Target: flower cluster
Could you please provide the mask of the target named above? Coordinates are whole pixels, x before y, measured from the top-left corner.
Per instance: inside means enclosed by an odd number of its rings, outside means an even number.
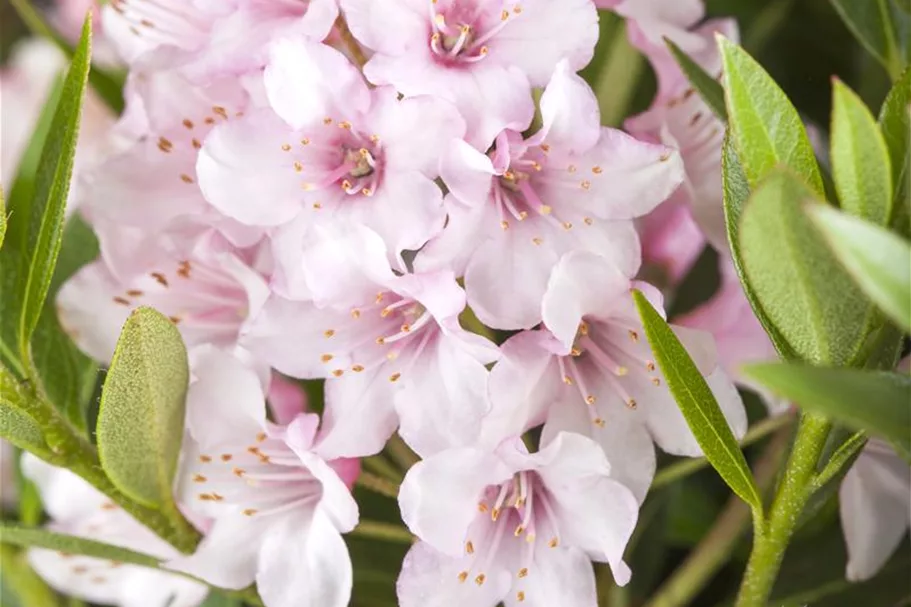
[[[403,565],[397,588],[402,606],[595,605],[593,562],[608,563],[619,585],[631,577],[622,555],[655,472],[657,447],[674,455],[699,456],[702,452],[668,390],[632,303],[636,288],[662,311],[662,290],[679,282],[708,240],[730,265],[723,228],[720,153],[724,127],[690,86],[662,42],[667,36],[715,76],[721,71],[713,33],[737,36],[733,21],[704,19],[701,0],[229,0],[111,0],[101,13],[106,41],[128,68],[125,113],[105,131],[92,162],[78,169],[76,206],[98,235],[102,255],[63,285],[56,302],[60,323],[83,351],[103,364],[110,361],[121,326],[134,307],[150,305],[172,319],[190,351],[192,376],[177,498],[204,537],[194,555],[179,555],[71,475],[30,460],[26,470],[41,490],[55,527],[159,556],[172,568],[224,589],[256,585],[266,607],[342,606],[349,602],[353,571],[343,536],[358,524],[358,507],[351,494],[361,458],[380,452],[395,432],[422,458],[407,474],[398,497],[403,520],[417,538]],[[746,431],[746,414],[729,374],[744,358],[775,355],[729,270],[715,299],[674,329],[706,378],[736,436]],[[598,35],[599,7],[626,17],[631,43],[647,56],[659,79],[654,106],[619,129],[602,127],[597,98],[577,72],[591,60]],[[33,551],[35,569],[56,587],[94,602],[128,604],[137,591],[144,605],[196,605],[206,591],[185,577],[45,551]],[[296,381],[325,379],[323,414],[309,412]],[[664,277],[657,287],[637,279],[644,263]],[[541,427],[539,444],[529,449],[522,436]]]

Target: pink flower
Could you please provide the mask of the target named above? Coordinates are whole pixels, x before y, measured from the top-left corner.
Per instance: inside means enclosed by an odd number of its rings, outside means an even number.
[[[720,262],[721,282],[719,290],[710,300],[684,315],[674,319],[678,325],[711,333],[717,346],[718,362],[727,374],[739,384],[756,392],[761,396],[772,414],[784,412],[789,405],[758,384],[748,379],[740,370],[745,363],[772,361],[779,359],[776,350],[756,317],[745,295],[731,260],[722,258]]]
[[[399,500],[403,520],[421,540],[406,556],[397,586],[401,606],[442,607],[465,605],[491,607],[503,600],[506,604],[555,605],[587,607],[596,604],[595,582],[590,560],[609,563],[619,585],[627,584],[631,573],[621,557],[637,520],[637,502],[630,491],[609,477],[610,467],[601,449],[587,437],[563,432],[541,451],[530,455],[520,440],[505,442],[494,451],[476,448],[451,449],[429,457],[410,469],[402,485]]]
[[[870,439],[842,482],[839,492],[840,516],[848,553],[846,577],[851,582],[866,580],[874,576],[883,566],[901,542],[908,534],[911,523],[911,467],[887,443],[877,439]]]
[[[581,69],[590,61],[598,35],[597,16],[592,0],[524,0],[508,5],[498,0],[342,0],[341,5],[352,31],[359,41],[375,52],[363,70],[370,81],[376,84],[390,84],[407,96],[429,94],[443,97],[455,103],[468,123],[468,142],[485,151],[498,132],[506,128],[520,131],[532,117],[534,108],[530,95],[530,86],[544,86],[560,60],[567,60],[571,70]]]
[[[128,607],[193,607],[200,604],[208,592],[207,586],[169,572],[50,550],[33,548],[28,551],[28,559],[33,569],[57,591],[89,602]],[[52,521],[46,526],[49,530],[115,545],[163,559],[177,557],[178,551],[141,524],[80,478],[65,469],[52,466],[26,453],[22,459],[23,472],[38,488],[45,508]]]
[[[129,63],[134,63],[149,53],[167,46],[185,51],[175,62],[186,75],[195,81],[205,83],[210,79],[228,75],[242,75],[263,68],[267,59],[269,42],[280,36],[303,35],[318,41],[328,35],[339,12],[335,0],[114,0],[104,12],[105,33],[112,39],[121,55]]]
[[[192,238],[184,234],[160,235],[143,240],[142,255],[121,259],[117,243],[102,237],[102,243],[109,242],[100,259],[84,267],[63,285],[57,297],[57,311],[62,327],[85,353],[99,361],[109,361],[123,324],[133,309],[141,305],[151,306],[172,319],[189,345],[210,343],[229,348],[236,344],[248,318],[256,313],[268,295],[268,287],[259,273],[253,269],[257,262],[257,250],[234,250],[217,234],[211,231]],[[142,239],[145,235],[127,231],[117,237]]]
[[[638,222],[639,231],[642,242],[643,274],[652,283],[663,288],[676,288],[694,266],[706,243],[701,230],[692,217],[689,205],[689,197],[685,188],[678,188],[671,197]]]
[[[561,431],[573,431],[593,438],[601,445],[612,465],[611,476],[630,488],[640,501],[644,498],[655,471],[654,444],[675,455],[699,456],[702,452],[668,389],[652,354],[629,291],[638,287],[660,311],[660,295],[646,283],[633,283],[606,260],[589,253],[576,252],[564,256],[553,272],[542,304],[545,329],[519,333],[502,346],[502,358],[490,374],[491,415],[486,425],[495,435],[514,434],[546,421],[542,438],[544,443]],[[730,381],[716,365],[714,347],[708,334],[675,327],[676,332],[712,388],[736,436],[745,433],[747,421],[740,397]]]
[[[450,104],[432,97],[399,98],[391,87],[369,89],[357,70],[342,54],[330,47],[298,39],[278,39],[272,47],[272,57],[265,73],[265,86],[274,112],[266,109],[216,129],[203,147],[198,166],[202,188],[208,200],[226,214],[246,224],[256,226],[279,226],[302,214],[310,224],[348,222],[366,225],[381,235],[395,257],[404,249],[416,249],[441,230],[445,219],[440,188],[436,185],[438,148],[464,133],[464,123]]]
[[[637,38],[634,29],[633,40],[638,41],[651,62],[658,76],[658,94],[649,111],[626,120],[626,128],[635,135],[662,142],[679,150],[686,172],[686,180],[681,196],[690,206],[692,215],[712,245],[722,253],[727,255],[728,247],[723,211],[721,180],[721,150],[724,134],[724,126],[689,83],[661,39]],[[721,76],[721,61],[714,40],[714,33],[720,32],[730,39],[737,39],[737,25],[733,20],[711,20],[690,31],[680,29],[664,33],[680,46],[712,76]]]
[[[674,191],[682,178],[681,158],[668,147],[641,142],[615,129],[601,128],[597,102],[590,88],[564,62],[559,65],[541,99],[543,125],[540,131],[525,141],[518,132],[505,131],[497,137],[496,150],[485,156],[463,142],[453,142],[441,161],[441,173],[450,192],[446,200],[449,218],[445,231],[418,255],[415,266],[420,269],[447,267],[464,276],[469,305],[486,325],[504,329],[529,328],[541,321],[540,306],[550,272],[563,253],[583,249],[611,257],[626,273],[634,274],[640,263],[639,241],[630,219],[647,213]]]
[[[237,120],[249,108],[249,92],[235,79],[223,79],[201,87],[168,65],[174,54],[163,50],[147,55],[132,68],[126,91],[127,111],[110,134],[107,153],[90,171],[83,175],[80,184],[85,213],[92,223],[114,223],[118,228],[133,227],[148,235],[178,225],[216,226],[235,243],[248,246],[260,238],[262,230],[249,228],[223,216],[205,200],[197,182],[196,165],[199,152],[213,128],[218,124]]]
[[[267,421],[263,387],[256,373],[232,356],[209,346],[192,352],[194,379],[187,396],[189,438],[187,442],[179,492],[181,501],[197,513],[214,519],[212,526],[193,555],[174,558],[167,565],[223,588],[242,589],[255,581],[266,607],[341,607],[348,604],[352,581],[351,563],[341,533],[352,530],[358,521],[357,505],[341,478],[313,448],[319,417],[313,414],[300,414],[288,426],[277,426]]]
[[[328,377],[321,452],[336,457],[379,451],[400,422],[402,436],[418,453],[430,453],[454,442],[474,440],[481,417],[487,410],[485,365],[497,357],[496,345],[459,327],[458,316],[465,307],[465,296],[450,271],[395,276],[386,262],[386,250],[380,238],[366,228],[352,226],[345,232],[316,233],[276,253],[276,262],[289,282],[284,288],[292,296],[309,295],[299,302],[273,295],[251,329],[245,343],[265,361],[289,376],[305,378]],[[289,260],[307,269],[296,276]]]

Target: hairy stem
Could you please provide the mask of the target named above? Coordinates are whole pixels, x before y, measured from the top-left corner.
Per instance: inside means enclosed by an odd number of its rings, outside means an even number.
[[[756,526],[752,551],[736,603],[737,607],[764,607],[771,592],[788,544],[807,501],[814,491],[817,465],[831,427],[827,420],[807,413],[801,420],[791,455],[784,471],[783,479],[774,500],[766,523]]]
[[[648,603],[648,607],[675,607],[689,604],[693,598],[711,579],[729,558],[747,527],[750,517],[750,507],[736,496],[732,496],[712,528],[686,560],[662,586]],[[768,444],[754,467],[754,473],[759,491],[765,492],[772,483],[779,468],[790,434],[786,427],[780,429]],[[761,525],[762,521],[757,519],[761,514],[754,513],[754,524]]]

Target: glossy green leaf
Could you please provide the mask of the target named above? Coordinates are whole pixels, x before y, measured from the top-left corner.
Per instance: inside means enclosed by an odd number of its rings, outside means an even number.
[[[850,30],[866,50],[878,60],[894,78],[898,75],[904,64],[899,34],[906,26],[904,22],[909,16],[894,8],[892,0],[831,0],[832,5]]]
[[[727,121],[727,111],[725,105],[724,90],[721,84],[667,37],[664,40],[672,55],[694,89],[702,98],[720,120]]]
[[[683,415],[709,462],[736,494],[757,512],[762,513],[762,501],[744,456],[709,386],[672,330],[639,291],[634,291],[634,300],[656,360],[668,386]]]
[[[753,193],[742,214],[739,236],[743,265],[748,282],[764,313],[791,350],[801,359],[819,364],[843,364],[851,360],[863,341],[871,309],[867,299],[837,262],[803,210],[805,204],[820,204],[801,180],[784,168],[773,173]]]
[[[888,439],[906,453],[911,453],[911,377],[899,373],[781,363],[765,363],[746,366],[743,372],[777,394],[794,402],[803,409],[826,416],[856,430],[863,430]]]
[[[83,538],[50,531],[43,528],[26,527],[6,522],[0,524],[0,543],[26,547],[38,547],[70,554],[76,554],[123,563],[152,568],[158,568],[160,562],[158,558],[121,547]]]
[[[861,99],[837,78],[833,83],[833,102],[831,148],[830,156],[835,184],[841,208],[852,215],[865,218],[880,225],[886,225],[891,215],[892,199],[892,177],[889,154],[884,139],[874,118]]]
[[[782,90],[762,67],[740,47],[719,36],[718,41],[723,60],[725,97],[729,124],[739,159],[750,186],[754,188],[779,165],[786,165],[806,182],[820,197],[824,197],[823,181],[803,123],[796,110]]]
[[[124,325],[103,387],[97,425],[97,444],[102,466],[113,483],[126,495],[147,506],[162,508],[172,504],[172,485],[182,439],[185,413],[185,400],[189,377],[187,353],[179,332],[171,321],[152,308],[140,307],[133,312]]]
[[[81,111],[91,55],[91,21],[86,19],[81,38],[64,82],[60,100],[39,162],[33,199],[29,213],[26,237],[19,242],[19,269],[17,279],[17,292],[20,298],[19,325],[17,333],[18,349],[23,361],[30,360],[29,345],[31,336],[38,322],[54,271],[62,240],[66,202],[70,185]]]
[[[747,279],[743,265],[739,234],[741,213],[750,196],[750,188],[731,139],[730,129],[725,134],[722,150],[722,179],[723,201],[726,230],[733,263],[743,286],[745,295],[758,319],[778,352],[785,359],[796,359],[797,355],[766,314]]]
[[[894,188],[892,225],[898,229],[901,234],[908,236],[911,232],[911,178],[911,67],[908,67],[903,73],[888,94],[880,112],[879,123],[891,159],[892,181]]]
[[[824,206],[807,207],[808,213],[821,232],[838,259],[860,287],[880,309],[902,328],[911,331],[911,244],[888,230],[877,225]]]

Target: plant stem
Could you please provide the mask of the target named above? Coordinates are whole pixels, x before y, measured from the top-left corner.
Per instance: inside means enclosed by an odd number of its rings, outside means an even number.
[[[32,390],[28,402],[28,413],[39,424],[54,455],[49,463],[68,468],[104,494],[144,525],[182,552],[191,553],[199,542],[200,535],[175,508],[170,512],[166,513],[138,504],[119,491],[111,482],[102,469],[95,447],[79,434],[59,411],[41,395]]]
[[[402,439],[398,434],[394,434],[386,445],[386,451],[393,461],[406,473],[415,463],[421,460]]]
[[[399,490],[399,486],[381,477],[368,472],[362,472],[357,479],[356,484],[376,493],[389,497],[393,499],[397,499]]]
[[[401,483],[403,476],[401,472],[381,454],[379,454],[361,459],[362,468],[388,480],[395,483]]]
[[[801,420],[792,452],[783,474],[783,479],[772,505],[767,521],[756,527],[752,551],[736,603],[736,607],[764,607],[771,592],[787,546],[797,524],[800,515],[813,491],[817,465],[831,427],[825,419],[806,413]]]
[[[660,588],[648,603],[648,607],[675,607],[689,604],[692,599],[726,562],[746,529],[750,516],[750,507],[737,496],[732,496],[712,528],[686,560]],[[755,466],[754,473],[760,493],[766,491],[774,480],[791,433],[785,428],[779,430],[766,447]],[[754,512],[754,525],[762,525],[761,514]]]
[[[363,50],[351,32],[344,17],[340,14],[335,23],[335,28],[339,37],[345,46],[352,60],[356,63],[359,68],[363,68],[368,60]]]
[[[667,466],[658,471],[651,486],[651,491],[676,481],[708,466],[708,461],[704,458],[694,458],[682,459]],[[754,443],[782,427],[789,425],[794,419],[793,414],[789,412],[764,419],[750,428],[739,444],[744,447]]]
[[[409,544],[413,543],[416,539],[407,528],[395,524],[376,521],[361,520],[358,525],[351,533],[352,536]]]

